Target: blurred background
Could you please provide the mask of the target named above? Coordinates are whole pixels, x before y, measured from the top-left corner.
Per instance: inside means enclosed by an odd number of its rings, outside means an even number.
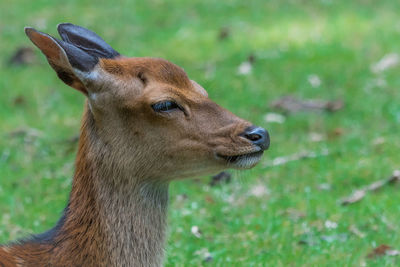
[[[252,170],[239,172],[231,171],[216,176],[176,182],[171,185],[167,266],[400,266],[400,241],[399,228],[400,210],[398,176],[394,171],[399,168],[400,92],[400,2],[392,0],[337,1],[333,0],[249,1],[174,0],[166,2],[158,0],[138,1],[99,1],[0,0],[0,242],[43,231],[54,225],[65,205],[70,187],[84,97],[59,81],[45,59],[22,32],[25,25],[57,36],[56,25],[62,22],[70,22],[94,30],[123,55],[161,57],[182,66],[190,76],[206,89],[213,100],[240,116],[268,129],[271,136],[271,147],[259,165]]]

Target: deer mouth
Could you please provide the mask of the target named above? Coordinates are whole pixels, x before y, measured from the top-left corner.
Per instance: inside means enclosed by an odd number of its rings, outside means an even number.
[[[219,154],[217,155],[220,159],[221,158],[227,162],[229,166],[234,167],[232,168],[245,169],[250,168],[256,165],[260,160],[263,154],[263,151],[255,151],[257,152],[253,152],[245,154],[233,155],[227,156]]]

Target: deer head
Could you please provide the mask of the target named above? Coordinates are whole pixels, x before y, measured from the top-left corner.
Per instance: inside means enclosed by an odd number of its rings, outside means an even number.
[[[49,63],[63,82],[83,93],[87,98],[87,113],[92,123],[92,140],[99,149],[96,153],[103,153],[111,166],[129,173],[135,173],[143,179],[155,179],[163,181],[220,171],[227,168],[245,169],[253,167],[260,159],[263,153],[269,146],[269,137],[267,131],[262,128],[254,126],[249,122],[236,116],[209,99],[206,91],[194,81],[189,79],[183,69],[166,60],[155,58],[130,58],[122,56],[94,32],[72,24],[59,24],[58,29],[62,41],[32,28],[26,28],[25,32],[33,43],[43,52]]]

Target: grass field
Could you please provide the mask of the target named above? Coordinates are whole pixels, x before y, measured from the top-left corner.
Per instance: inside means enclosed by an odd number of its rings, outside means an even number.
[[[81,94],[61,83],[36,48],[34,63],[18,66],[8,64],[8,60],[19,46],[33,47],[23,32],[23,27],[28,25],[56,35],[56,25],[61,22],[70,22],[93,29],[124,55],[163,57],[185,68],[190,77],[204,86],[212,99],[239,115],[267,128],[271,135],[271,147],[257,167],[249,171],[233,172],[232,182],[212,187],[208,185],[210,177],[171,183],[169,226],[166,266],[400,266],[400,256],[385,255],[371,259],[366,256],[376,247],[384,243],[400,250],[400,206],[398,185],[389,185],[376,192],[367,194],[360,202],[345,206],[340,205],[340,199],[373,182],[390,176],[400,163],[400,67],[396,65],[396,53],[400,55],[400,1],[337,1],[329,0],[293,1],[213,1],[209,0],[177,1],[122,1],[119,5],[112,1],[73,1],[23,0],[10,2],[2,0],[0,7],[0,242],[43,231],[56,222],[66,202],[71,183],[76,144],[69,140],[78,133],[84,98]],[[273,111],[269,103],[286,95],[292,95],[299,98],[342,99],[346,105],[336,113],[316,112],[300,112],[288,115],[283,123],[266,123],[264,116]],[[269,164],[273,159],[297,154],[302,151],[321,153],[327,150],[330,154],[274,166]],[[387,54],[391,54],[393,66],[376,72],[370,69]],[[250,55],[255,58],[251,72],[245,75],[238,75],[238,68]],[[198,238],[190,232],[194,225],[202,231]],[[311,85],[310,77],[321,81]],[[208,251],[212,258],[204,260]]]

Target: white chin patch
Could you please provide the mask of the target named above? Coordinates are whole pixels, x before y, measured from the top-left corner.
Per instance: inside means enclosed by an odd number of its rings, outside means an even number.
[[[256,152],[258,153],[254,153],[246,155],[239,156],[235,161],[236,162],[231,163],[232,166],[236,168],[243,169],[250,168],[256,165],[260,160],[262,156],[263,152]]]

